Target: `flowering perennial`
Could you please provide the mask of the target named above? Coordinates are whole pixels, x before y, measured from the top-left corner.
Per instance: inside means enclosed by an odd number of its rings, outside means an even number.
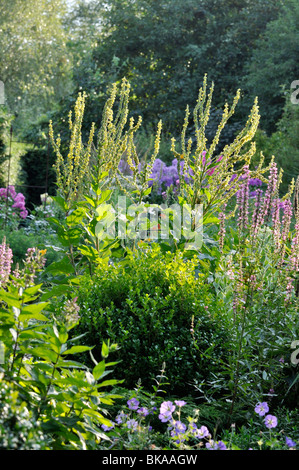
[[[28,212],[25,206],[25,196],[21,193],[17,193],[14,186],[8,184],[8,188],[0,188],[0,218],[11,224],[15,221],[17,223],[22,219],[26,219]]]

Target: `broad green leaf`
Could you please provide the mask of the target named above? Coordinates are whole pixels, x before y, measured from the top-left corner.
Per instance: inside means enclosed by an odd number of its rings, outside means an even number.
[[[102,375],[106,368],[105,361],[102,361],[99,363],[94,367],[92,372],[95,380],[98,380]]]
[[[103,424],[107,424],[105,425],[110,426],[112,425],[111,421],[106,418],[100,413],[97,411],[88,408],[83,410],[83,414],[92,417],[90,418],[94,418],[98,421]]]
[[[60,273],[69,274],[74,273],[74,269],[67,255],[62,260],[55,262],[51,264],[46,268],[44,272],[46,273],[50,272],[53,274],[62,274]]]
[[[66,219],[66,224],[70,226],[80,224],[85,214],[85,212],[84,208],[80,207],[79,207],[70,213],[70,214]]]
[[[21,307],[21,303],[19,300],[19,296],[17,296],[11,293],[7,292],[2,289],[0,291],[0,301],[2,301],[6,303],[7,305],[18,308],[19,310]]]
[[[112,193],[112,190],[103,190],[105,191],[101,191],[100,196],[98,203],[98,204],[102,204],[107,200],[109,199]]]
[[[22,321],[26,321],[32,319],[38,320],[41,321],[49,321],[49,320],[46,316],[41,313],[40,312],[46,308],[48,304],[47,302],[40,302],[42,303],[38,303],[27,305],[23,307],[19,316],[19,320]]]
[[[29,296],[37,294],[40,290],[42,286],[42,284],[38,284],[38,285],[31,286],[26,288],[23,293],[24,294],[28,294]]]
[[[84,197],[89,204],[94,208],[96,204],[95,203],[95,202],[91,197],[84,195]]]
[[[72,368],[86,369],[86,366],[83,364],[82,363],[70,360],[67,360],[59,359],[57,366],[61,368],[65,368],[74,369]]]
[[[99,388],[105,387],[108,386],[115,385],[123,382],[125,380],[110,379],[112,380],[107,380],[96,386]]]
[[[51,197],[60,208],[65,212],[67,212],[69,208],[65,200],[62,196],[51,196]]]
[[[44,301],[54,297],[58,297],[68,292],[69,286],[66,284],[62,284],[52,288],[52,289],[47,292],[46,292],[41,296],[41,300]],[[66,272],[65,270],[64,273]]]
[[[40,346],[30,349],[28,349],[28,353],[36,357],[38,357],[51,362],[54,363],[57,361],[58,354],[56,352],[49,348],[49,344],[47,348],[46,344],[44,346]]]
[[[67,349],[64,353],[63,351],[63,355],[72,354],[80,353],[83,352],[88,351],[92,349],[93,349],[93,347],[83,346],[73,346],[69,349]]]

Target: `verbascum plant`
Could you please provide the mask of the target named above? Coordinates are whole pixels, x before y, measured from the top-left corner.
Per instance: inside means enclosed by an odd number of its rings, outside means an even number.
[[[83,145],[81,133],[85,106],[85,94],[79,94],[74,109],[74,120],[72,117],[72,112],[69,113],[69,129],[71,134],[70,138],[68,155],[64,157],[61,152],[61,140],[59,135],[55,140],[52,121],[50,121],[49,128],[50,139],[57,156],[54,168],[56,173],[58,194],[63,197],[68,207],[71,207],[78,199],[83,190],[85,182],[89,175],[89,165],[92,145],[94,134],[94,124],[92,124],[88,142],[86,146]]]
[[[159,152],[162,125],[161,120],[158,124],[153,153],[148,162],[141,162],[137,152],[134,140],[136,134],[142,123],[142,119],[140,115],[136,123],[133,117],[128,118],[129,112],[128,102],[129,104],[130,84],[126,79],[123,79],[119,90],[117,84],[113,84],[110,91],[110,95],[106,103],[98,136],[96,162],[95,166],[98,182],[102,175],[105,174],[104,186],[110,185],[115,182],[129,198],[139,202],[150,192],[149,183],[150,177],[155,160]],[[122,160],[126,161],[131,176],[125,176],[121,170],[120,165]],[[119,93],[117,114],[114,117],[114,106]]]
[[[221,208],[238,190],[243,182],[240,178],[245,170],[250,164],[252,156],[257,152],[253,139],[259,124],[260,117],[257,98],[255,100],[246,124],[231,144],[225,146],[220,156],[214,154],[224,127],[235,112],[235,109],[240,98],[240,89],[236,94],[231,107],[226,103],[223,110],[223,114],[215,135],[209,146],[206,134],[206,128],[209,121],[214,85],[213,83],[208,92],[207,87],[207,77],[205,75],[203,85],[200,89],[196,105],[193,114],[193,120],[195,128],[195,144],[190,137],[186,145],[186,133],[189,122],[190,111],[187,105],[185,119],[182,130],[180,150],[176,150],[176,142],[173,137],[171,149],[176,158],[184,162],[183,166],[184,170],[180,172],[180,196],[194,208],[196,204],[203,204],[203,213],[204,217],[212,211],[214,212]],[[263,165],[263,156],[261,153],[261,160],[259,165],[256,169],[251,171],[251,178],[258,177],[264,181],[266,181],[263,175],[267,170]],[[185,182],[184,178],[188,173],[191,167],[193,174],[193,181],[192,188]],[[244,152],[244,146],[250,141],[250,148]]]

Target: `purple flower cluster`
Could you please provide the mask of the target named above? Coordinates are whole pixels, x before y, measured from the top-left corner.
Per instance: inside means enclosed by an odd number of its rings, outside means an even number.
[[[23,219],[27,218],[28,212],[25,206],[25,198],[23,194],[21,193],[16,193],[14,186],[10,185],[6,188],[0,188],[0,199],[1,197],[3,202],[4,201],[9,200],[11,204],[11,208],[13,209],[13,214],[17,214]],[[1,203],[1,198],[0,200],[0,205]]]
[[[174,159],[171,164],[172,165],[167,166],[161,159],[157,158],[154,162],[150,176],[149,186],[152,187],[154,186],[158,194],[162,194],[164,190],[172,186],[177,187],[179,184],[179,180],[184,174],[184,179],[187,183],[191,183],[193,178],[193,172],[191,168],[186,170],[184,167],[184,163],[183,159],[178,166],[178,160]],[[118,167],[121,172],[125,175],[132,175],[132,171],[126,161],[121,160]],[[138,168],[141,169],[140,163]]]
[[[102,429],[105,431],[109,431],[115,428],[115,425],[124,425],[129,431],[133,432],[137,431],[139,425],[138,420],[131,417],[129,413],[125,413],[122,409],[117,415],[115,419],[115,422],[111,422],[110,426],[102,424]],[[138,414],[140,419],[144,418],[154,411],[151,411],[145,407],[140,407],[140,402],[134,397],[127,401],[127,406],[130,411],[134,411]],[[151,427],[148,428],[151,430]]]
[[[157,158],[154,163],[152,170],[151,176],[151,181],[149,182],[149,186],[155,185],[157,191],[160,195],[163,190],[171,186],[178,186],[180,178],[184,175],[184,179],[186,183],[191,183],[193,178],[193,172],[191,168],[187,169],[187,172],[184,167],[184,163],[183,159],[178,166],[178,160],[176,159],[173,160],[170,166],[168,166],[161,160]]]
[[[158,416],[161,422],[167,423],[167,429],[172,441],[180,447],[182,443],[192,440],[192,446],[195,438],[197,447],[202,447],[204,440],[206,450],[227,450],[226,444],[222,440],[217,441],[213,439],[209,429],[205,426],[198,427],[195,420],[188,418],[188,425],[181,420],[181,410],[187,403],[183,400],[174,400],[174,402],[167,400],[161,403]],[[142,428],[141,419],[157,410],[155,406],[150,410],[144,407],[141,407],[138,399],[134,397],[127,401],[129,413],[121,410],[116,417],[115,421],[102,425],[102,430],[107,431],[114,430],[114,435],[118,437],[116,427],[122,425],[123,429],[130,433],[141,432],[143,434],[145,430],[152,431],[151,426]],[[267,402],[259,402],[255,407],[255,412],[264,419],[265,428],[271,429],[276,427],[278,423],[277,417],[268,413],[269,409]],[[293,449],[296,447],[296,443],[290,437],[285,437],[285,445]],[[137,413],[136,420],[131,414],[132,411]],[[155,448],[154,444],[151,448]]]
[[[179,418],[178,420],[174,419],[173,414],[176,410],[176,406],[179,407],[178,415],[180,416],[180,408],[187,404],[184,400],[175,400],[174,403],[170,401],[166,401],[161,404],[160,409],[159,419],[163,422],[168,422],[169,424],[168,428],[170,432],[171,437],[174,438],[176,443],[179,444],[185,441],[187,434],[192,437],[198,439],[205,439],[209,442],[206,443],[206,448],[212,450],[227,450],[226,445],[221,441],[214,442],[211,438],[211,434],[206,426],[201,426],[199,429],[194,421],[189,421],[188,428]]]
[[[278,422],[277,417],[266,413],[268,413],[269,409],[269,407],[267,403],[265,402],[261,402],[257,404],[255,408],[255,412],[260,416],[265,416],[264,418],[264,422],[265,426],[269,429],[276,427]]]

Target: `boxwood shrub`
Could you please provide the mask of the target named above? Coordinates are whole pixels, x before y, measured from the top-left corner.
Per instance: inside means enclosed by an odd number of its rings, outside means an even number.
[[[79,290],[77,301],[80,307],[80,323],[74,333],[85,333],[86,344],[94,345],[93,356],[99,360],[102,341],[109,339],[119,345],[119,372],[127,387],[134,387],[140,378],[142,386],[152,388],[153,378],[157,376],[164,361],[166,365],[166,375],[169,383],[167,392],[182,394],[194,392],[193,380],[202,381],[212,377],[211,374],[221,371],[220,360],[227,356],[228,329],[221,318],[221,312],[202,274],[198,274],[196,258],[186,261],[180,253],[163,253],[158,248],[130,253],[125,262],[118,265],[99,266],[92,278],[84,277]]]

